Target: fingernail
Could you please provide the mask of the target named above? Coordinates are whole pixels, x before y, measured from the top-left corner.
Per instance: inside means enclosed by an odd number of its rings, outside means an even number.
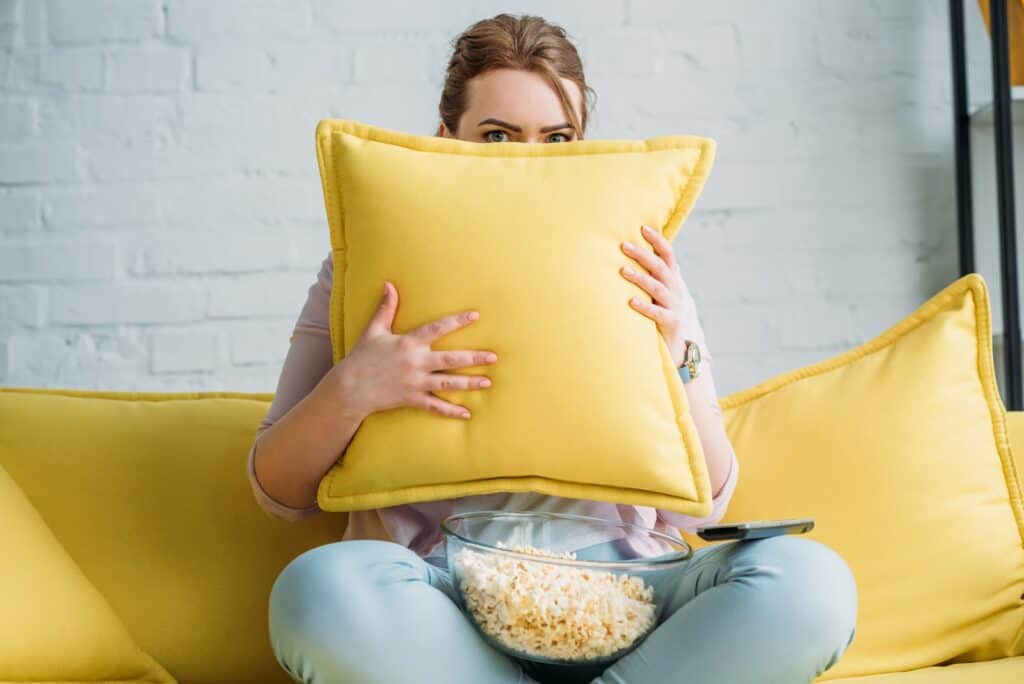
[[[492,362],[496,361],[497,359],[497,355],[492,353],[487,355],[487,361]]]
[[[642,228],[643,231],[648,233],[653,232],[651,228],[649,226],[645,225],[643,225]]]
[[[479,316],[479,312],[473,311],[468,314],[469,319],[472,320],[477,320]]]
[[[486,388],[491,386],[491,381],[488,379],[483,379],[481,382],[481,386]]]
[[[461,415],[462,418],[466,419],[470,418],[470,414],[467,410],[467,412],[463,412]]]
[[[627,275],[632,275],[634,272],[633,268],[628,267],[623,268],[623,273]]]
[[[624,245],[625,249],[630,250],[632,250],[634,246],[633,245],[631,242],[625,242]]]

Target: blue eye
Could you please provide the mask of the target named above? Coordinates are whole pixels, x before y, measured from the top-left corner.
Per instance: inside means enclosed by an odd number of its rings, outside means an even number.
[[[484,134],[484,139],[489,142],[503,142],[507,141],[507,132],[503,130],[495,129],[490,131],[489,131]],[[504,139],[495,139],[489,136],[493,134],[499,134],[506,137]]]
[[[566,134],[562,133],[553,133],[551,137],[547,140],[550,142],[568,142],[570,139]],[[564,140],[552,140],[556,136],[561,136]]]

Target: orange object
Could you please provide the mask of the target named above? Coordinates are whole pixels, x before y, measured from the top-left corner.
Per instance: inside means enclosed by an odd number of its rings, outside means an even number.
[[[1008,25],[1010,81],[1011,85],[1024,85],[1024,0],[1007,0],[1007,15]],[[989,0],[978,0],[979,5],[991,38],[991,24]]]

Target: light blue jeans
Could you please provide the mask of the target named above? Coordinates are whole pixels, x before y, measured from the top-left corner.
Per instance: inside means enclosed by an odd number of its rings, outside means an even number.
[[[840,555],[822,543],[801,536],[778,536],[763,539],[724,542],[694,550],[657,627],[638,647],[602,670],[546,666],[508,657],[485,642],[458,607],[448,571],[397,543],[375,540],[351,540],[326,544],[309,550],[292,560],[276,578],[269,600],[269,638],[277,660],[296,682],[307,684],[519,684],[537,682],[616,684],[792,684],[809,682],[836,663],[854,639],[858,600],[854,575]]]

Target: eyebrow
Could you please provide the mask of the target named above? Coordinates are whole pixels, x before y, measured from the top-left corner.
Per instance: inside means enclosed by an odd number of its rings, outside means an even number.
[[[495,124],[518,132],[522,132],[522,128],[513,124],[493,118],[489,118],[479,122],[477,126],[481,126],[485,124]],[[544,127],[540,129],[540,132],[544,133],[571,127],[570,122],[564,122],[560,124]]]

